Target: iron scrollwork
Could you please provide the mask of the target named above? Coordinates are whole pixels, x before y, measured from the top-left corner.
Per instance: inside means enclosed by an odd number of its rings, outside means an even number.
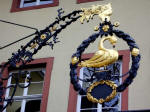
[[[47,45],[50,46],[51,49],[53,49],[54,45],[59,42],[57,35],[64,29],[80,18],[79,12],[80,13],[83,11],[81,10],[74,11],[67,15],[63,16],[61,15],[65,12],[61,9],[59,9],[58,12],[58,16],[54,22],[44,29],[39,31],[38,30],[38,29],[30,27],[23,25],[21,25],[14,23],[1,20],[1,22],[3,22],[19,26],[25,27],[36,30],[36,32],[23,38],[11,43],[4,46],[0,47],[0,49],[3,49],[7,47],[32,36],[34,36],[34,38],[29,41],[26,45],[22,46],[21,47],[17,52],[13,53],[12,52],[12,57],[8,59],[8,60],[5,64],[1,65],[0,77],[1,81],[0,82],[1,84],[0,89],[1,89],[4,91],[2,92],[3,94],[5,90],[9,88],[13,88],[13,92],[10,98],[6,100],[2,93],[0,101],[1,102],[7,102],[7,103],[3,108],[2,104],[1,107],[0,111],[2,112],[7,106],[13,102],[13,97],[15,94],[17,87],[25,88],[29,86],[30,84],[31,78],[29,77],[27,77],[28,83],[28,85],[24,86],[20,85],[18,81],[21,76],[23,79],[23,74],[22,70],[25,66],[25,65],[33,60],[33,55],[35,55],[42,47]],[[10,67],[19,69],[19,72],[17,77],[12,74],[7,77],[3,77],[3,73],[6,68],[6,67]],[[15,82],[15,85],[7,87],[3,87],[3,82],[9,79],[10,77],[14,78]],[[61,21],[65,22],[63,23],[65,24],[60,24]]]
[[[26,87],[30,85],[31,78],[27,77],[28,82],[27,86],[21,86],[18,81],[20,77],[23,77],[24,72],[23,74],[22,70],[25,66],[25,65],[33,60],[33,55],[34,55],[44,46],[50,46],[51,49],[53,49],[54,45],[59,42],[57,35],[64,29],[80,18],[81,24],[85,20],[89,21],[89,19],[92,19],[94,15],[98,15],[102,21],[99,26],[95,28],[95,30],[99,30],[99,32],[92,35],[87,39],[83,41],[81,45],[77,48],[77,50],[72,56],[72,61],[70,64],[70,74],[71,82],[73,85],[75,90],[79,92],[79,94],[86,94],[87,92],[86,90],[82,88],[80,84],[79,85],[78,80],[82,80],[77,75],[77,70],[76,70],[78,66],[81,61],[81,56],[85,49],[100,36],[106,36],[114,34],[118,37],[122,39],[127,42],[128,45],[132,54],[132,64],[131,68],[128,73],[129,74],[125,81],[120,86],[116,87],[116,91],[118,92],[122,92],[124,90],[130,85],[137,74],[137,71],[139,67],[139,63],[140,59],[139,49],[133,38],[121,31],[113,29],[114,26],[118,26],[118,23],[117,23],[113,25],[110,21],[109,22],[110,18],[111,13],[112,15],[111,4],[106,4],[108,5],[100,5],[92,6],[92,8],[83,8],[82,10],[78,10],[74,11],[67,15],[63,16],[61,15],[65,12],[61,9],[58,10],[58,16],[54,22],[44,29],[39,31],[38,29],[26,26],[25,27],[36,30],[33,34],[30,35],[16,41],[0,48],[1,49],[5,48],[16,43],[29,37],[34,36],[34,38],[29,41],[26,45],[22,46],[21,47],[17,52],[13,53],[12,52],[12,57],[8,59],[8,60],[5,64],[1,65],[0,78],[0,91],[5,91],[8,88],[13,88],[13,92],[10,98],[11,99],[5,99],[3,92],[2,92],[0,102],[6,102],[8,103],[4,106],[1,105],[1,112],[10,104],[13,102],[13,97],[15,94],[17,87],[25,88]],[[7,67],[11,67],[19,69],[19,72],[17,77],[12,74],[7,77],[3,77],[3,73],[6,68]],[[7,87],[3,87],[3,82],[9,79],[10,77],[14,78],[15,82],[14,86]],[[93,75],[90,79],[84,80],[82,81],[88,81],[90,82],[95,80],[95,78],[99,78]],[[1,22],[3,22],[20,26],[25,26],[1,20]],[[61,20],[65,24],[60,24]],[[110,73],[111,71],[109,70],[105,73]]]
[[[108,39],[112,45],[114,43],[116,39],[112,39],[114,35],[124,40],[128,45],[130,49],[131,53],[132,60],[132,64],[130,69],[127,73],[122,75],[123,76],[128,75],[128,76],[124,82],[117,87],[116,86],[116,90],[117,92],[121,92],[123,91],[130,85],[137,74],[137,71],[139,67],[140,57],[139,48],[136,43],[134,39],[127,34],[122,31],[114,29],[114,25],[116,27],[120,26],[118,22],[115,22],[113,25],[110,21],[110,16],[112,12],[109,10],[111,10],[111,6],[109,3],[108,5],[104,5],[104,7],[100,6],[93,7],[90,9],[86,9],[82,10],[85,12],[82,15],[83,20],[81,22],[82,24],[85,19],[90,20],[93,16],[94,15],[99,15],[99,16],[102,21],[102,23],[100,23],[99,27],[96,27],[95,30],[100,32],[93,34],[81,43],[77,49],[77,50],[72,56],[71,62],[70,65],[70,71],[71,83],[72,83],[75,90],[79,92],[80,95],[84,95],[88,93],[88,94],[90,93],[86,90],[89,88],[81,88],[83,87],[80,85],[78,80],[86,81],[82,79],[80,79],[77,75],[77,68],[78,66],[83,67],[90,67],[95,68],[102,67],[106,67],[115,62],[118,58],[117,52],[113,50],[104,49],[104,48],[102,45],[104,41],[102,40],[106,39],[104,40]],[[82,60],[81,57],[82,54],[89,45],[95,41],[98,37],[101,37],[102,38],[100,42],[99,49],[90,59],[84,61],[80,61]],[[101,73],[104,77],[108,75],[105,74],[109,74],[108,69],[105,69],[108,71],[102,71]],[[92,76],[91,79],[87,79],[92,82],[94,78]],[[88,98],[92,101],[95,102],[94,98]],[[105,78],[101,78],[101,80],[106,80]],[[101,103],[105,102],[106,100],[105,101],[101,101]],[[97,77],[95,74],[95,78],[97,79]],[[96,11],[98,10],[103,10],[101,11]],[[97,7],[101,7],[102,8],[97,8]],[[96,10],[95,12],[92,10]],[[95,84],[94,82],[93,85]]]

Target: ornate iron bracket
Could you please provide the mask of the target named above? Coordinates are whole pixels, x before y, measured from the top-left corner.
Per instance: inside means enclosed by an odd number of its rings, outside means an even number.
[[[100,5],[92,6],[92,8],[85,8],[81,10],[74,11],[68,14],[68,15],[63,16],[61,15],[65,12],[60,9],[58,11],[58,16],[54,22],[44,29],[39,31],[38,29],[22,25],[1,20],[0,21],[3,22],[29,28],[35,30],[36,30],[36,32],[30,35],[11,43],[4,46],[0,48],[1,49],[2,49],[14,44],[31,36],[35,37],[29,41],[26,45],[22,45],[20,49],[18,49],[18,51],[14,53],[12,53],[12,57],[8,59],[6,63],[2,65],[0,73],[0,89],[5,91],[8,88],[13,88],[13,92],[10,98],[6,100],[3,94],[0,95],[0,102],[7,102],[7,103],[0,111],[2,112],[7,106],[13,102],[13,97],[15,94],[16,90],[18,86],[22,88],[24,88],[30,85],[31,78],[27,76],[29,84],[25,87],[20,85],[18,81],[20,77],[23,77],[24,72],[23,74],[22,70],[26,64],[32,61],[33,59],[33,55],[37,53],[43,46],[50,46],[51,49],[53,49],[54,45],[59,42],[57,36],[61,31],[74,22],[80,18],[81,23],[85,22],[83,21],[85,20],[89,21],[89,19],[92,19],[94,15],[98,15],[103,22],[95,29],[100,31],[99,32],[92,35],[87,39],[82,42],[82,43],[77,49],[76,53],[73,54],[72,59],[70,66],[71,71],[70,72],[71,82],[73,85],[75,90],[80,92],[78,93],[81,94],[85,94],[87,91],[82,88],[78,81],[77,71],[76,71],[78,64],[81,60],[81,56],[85,49],[89,46],[91,42],[93,42],[100,36],[106,36],[114,34],[125,41],[126,41],[130,48],[132,56],[132,64],[131,68],[128,73],[129,75],[125,81],[121,85],[116,88],[117,92],[121,92],[126,89],[131,82],[132,82],[136,75],[139,67],[139,63],[140,59],[139,49],[134,40],[128,35],[121,31],[113,29],[114,26],[118,26],[117,25],[112,25],[110,21],[110,16],[112,13],[111,8],[111,4],[106,4],[108,5]],[[11,75],[7,77],[2,76],[4,69],[9,66],[10,67],[17,68],[19,69],[19,73],[17,77],[13,75]],[[14,78],[15,82],[14,86],[7,87],[3,87],[3,83],[4,81],[9,79],[10,77]],[[61,20],[65,24],[60,24]],[[90,79],[87,81],[91,81],[94,79],[90,80]]]
[[[28,87],[30,84],[31,79],[29,76],[28,79],[29,84],[26,86],[25,87],[20,85],[18,81],[21,76],[22,78],[22,74],[23,74],[21,70],[23,69],[25,65],[33,60],[33,55],[37,53],[42,47],[47,45],[50,46],[51,49],[53,49],[54,45],[59,42],[57,36],[60,32],[68,26],[70,25],[78,19],[80,18],[80,17],[79,13],[83,12],[80,10],[74,11],[68,14],[68,15],[63,16],[61,15],[65,12],[60,9],[58,11],[58,16],[54,22],[44,29],[40,31],[38,31],[38,29],[27,26],[1,20],[1,22],[3,22],[11,24],[28,28],[36,30],[36,32],[32,34],[18,40],[4,46],[0,48],[1,49],[5,48],[16,43],[29,37],[33,36],[35,37],[31,40],[25,45],[23,47],[23,44],[19,50],[18,48],[18,51],[14,53],[12,53],[12,57],[8,59],[8,63],[7,61],[4,65],[1,65],[0,77],[1,81],[0,80],[1,85],[0,88],[4,90],[4,91],[8,88],[13,88],[13,92],[10,98],[6,100],[2,93],[2,96],[1,94],[0,102],[7,102],[7,103],[4,107],[0,109],[1,112],[10,104],[13,102],[13,97],[15,94],[17,87],[18,86],[22,88]],[[9,67],[17,68],[19,69],[19,73],[18,77],[16,77],[13,75],[7,77],[3,77],[2,74],[6,67],[10,66]],[[4,81],[9,79],[10,77],[14,78],[15,82],[15,86],[5,87],[2,86]],[[61,21],[65,22],[63,23],[65,24],[60,24]],[[29,49],[31,50],[28,50]]]

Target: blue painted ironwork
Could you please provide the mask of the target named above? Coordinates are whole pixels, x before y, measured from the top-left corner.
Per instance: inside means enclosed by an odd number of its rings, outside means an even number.
[[[26,87],[30,85],[31,78],[29,76],[28,78],[29,84],[26,86],[21,86],[18,81],[20,77],[23,77],[24,72],[23,74],[22,70],[26,64],[32,61],[33,59],[33,55],[34,55],[44,46],[48,45],[52,50],[54,46],[54,45],[59,42],[57,36],[59,33],[69,25],[79,19],[80,17],[79,13],[83,11],[79,10],[75,11],[65,16],[61,15],[65,12],[60,9],[58,11],[58,16],[54,22],[44,29],[39,31],[35,28],[30,28],[36,30],[36,32],[28,36],[9,44],[0,48],[1,49],[5,48],[18,42],[31,36],[35,37],[26,44],[27,45],[21,46],[21,47],[17,52],[13,53],[12,52],[12,57],[8,59],[6,63],[2,65],[2,69],[0,72],[0,92],[1,90],[0,98],[0,102],[2,103],[7,100],[7,105],[4,106],[0,105],[1,112],[10,104],[13,102],[13,97],[15,94],[17,87],[25,88]],[[106,35],[111,35],[114,33],[120,38],[121,38],[125,41],[126,41],[131,50],[134,48],[138,48],[138,47],[133,39],[128,35],[123,32],[118,30],[114,30],[112,24],[106,20],[105,21],[105,22],[100,24],[99,28],[99,32],[92,35],[87,39],[83,41],[79,47],[77,49],[76,53],[74,53],[72,57],[77,56],[75,57],[79,58],[79,63],[81,60],[81,56],[85,49],[89,46],[91,42],[93,42],[100,36]],[[129,74],[126,80],[121,85],[117,87],[117,92],[121,92],[127,88],[128,86],[133,80],[137,74],[137,71],[139,67],[140,55],[136,56],[137,57],[132,56],[132,64],[131,68],[128,73]],[[86,93],[86,89],[83,89],[79,83],[78,82],[79,79],[77,75],[77,64],[73,65],[74,64],[70,64],[70,68],[71,70],[70,72],[71,82],[73,85],[75,90],[79,92],[82,95]],[[7,77],[2,77],[3,72],[8,66],[10,67],[17,68],[19,69],[19,73],[17,77],[16,78],[13,74]],[[10,77],[14,78],[15,82],[15,85],[7,87],[3,87],[3,83],[4,81],[9,79]],[[7,88],[13,88],[13,91],[11,96],[10,99],[5,100],[3,93]],[[100,77],[102,76],[100,73],[99,77],[96,77],[97,79],[100,78],[99,79],[103,78],[104,79],[109,78],[113,71],[110,70],[109,73],[101,73],[106,77]],[[102,28],[105,25],[109,25],[109,30],[106,32],[103,31]],[[52,32],[50,29],[54,27],[55,25],[59,26],[57,30]],[[90,79],[82,80],[88,82],[93,81],[95,77],[94,78],[92,75]],[[31,50],[28,50],[33,44],[37,44],[37,47],[35,47]],[[45,38],[41,38],[42,35],[45,35]],[[64,24],[60,24],[60,21],[64,22]],[[13,23],[12,24],[17,25],[20,26],[17,24]],[[11,22],[4,22],[9,23],[11,24]],[[17,64],[20,63],[19,65]]]
[[[125,41],[128,45],[130,49],[131,52],[133,48],[138,48],[137,44],[136,43],[133,38],[121,31],[113,29],[115,28],[113,28],[114,26],[110,23],[112,22],[107,22],[107,20],[104,21],[104,22],[100,24],[99,28],[99,32],[90,36],[90,37],[82,42],[77,49],[77,50],[72,56],[72,58],[75,57],[79,58],[79,62],[75,64],[70,63],[70,70],[71,68],[70,72],[71,82],[72,83],[75,90],[79,92],[79,94],[83,95],[86,94],[86,90],[82,88],[78,81],[78,79],[82,80],[83,79],[78,78],[77,73],[77,67],[79,66],[76,66],[80,63],[81,59],[81,56],[82,54],[89,45],[96,40],[100,35],[101,38],[104,34],[105,36],[109,35],[112,35],[113,33],[117,36]],[[128,75],[128,76],[124,82],[120,85],[117,88],[117,92],[121,92],[123,91],[130,85],[137,74],[137,71],[139,67],[140,57],[141,57],[140,54],[137,56],[132,56],[132,64],[130,69],[127,73],[122,75],[123,76]],[[106,32],[105,33],[102,29],[104,25],[109,25],[109,30]],[[87,80],[93,80],[93,77],[90,77],[92,78]],[[102,75],[106,74],[103,72],[101,72]]]
[[[65,12],[61,10],[63,9],[59,9],[58,12],[58,16],[54,22],[44,29],[40,31],[39,32],[36,28],[30,28],[36,30],[36,32],[28,36],[16,41],[4,46],[0,48],[1,49],[5,48],[18,42],[31,36],[33,36],[35,37],[26,44],[27,45],[21,46],[21,47],[17,52],[13,53],[12,52],[12,57],[8,59],[8,61],[3,65],[1,65],[0,78],[0,83],[2,83],[0,86],[0,90],[4,91],[8,88],[13,88],[13,91],[10,98],[6,100],[3,95],[3,91],[0,95],[0,102],[2,103],[7,101],[7,103],[3,108],[3,105],[0,106],[0,112],[2,112],[7,106],[13,102],[13,97],[15,94],[17,87],[25,88],[29,86],[30,84],[31,78],[27,76],[29,84],[27,86],[23,86],[19,84],[19,78],[22,77],[23,77],[22,69],[23,69],[25,65],[33,60],[33,55],[35,55],[42,47],[47,45],[50,46],[51,49],[53,49],[54,45],[59,42],[57,36],[60,32],[72,23],[76,21],[80,16],[79,13],[83,11],[80,10],[74,11],[67,15],[63,16],[61,15]],[[3,77],[3,72],[8,66],[10,67],[19,69],[19,72],[17,77],[13,76],[15,75],[10,75],[7,77]],[[3,87],[3,85],[2,85],[4,81],[9,79],[10,77],[14,78],[15,81],[15,85],[7,87]],[[19,26],[23,26],[25,25],[20,25],[15,23],[4,21],[0,21],[3,22]],[[55,25],[59,26],[57,30],[56,28],[56,31],[51,32],[51,30],[49,30],[55,26]],[[32,45],[36,43],[37,44],[37,48],[36,46],[33,50],[28,50],[29,47],[30,49]],[[42,35],[44,34],[47,37],[43,39],[42,40],[41,36]],[[62,21],[65,23],[63,25],[59,23]],[[25,27],[29,28],[31,27],[26,26]],[[17,64],[20,63],[19,65]]]

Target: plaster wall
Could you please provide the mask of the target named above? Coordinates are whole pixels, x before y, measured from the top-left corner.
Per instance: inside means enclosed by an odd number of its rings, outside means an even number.
[[[39,30],[44,28],[54,21],[57,14],[57,9],[62,7],[65,11],[65,15],[75,10],[86,7],[90,7],[91,5],[96,4],[112,3],[113,13],[111,20],[112,22],[119,21],[121,26],[118,28],[129,34],[135,39],[140,48],[140,51],[142,55],[141,65],[138,74],[133,83],[129,88],[129,110],[136,109],[150,109],[150,100],[149,93],[150,91],[149,84],[150,74],[149,76],[150,62],[150,44],[149,46],[150,41],[149,34],[150,24],[149,20],[150,20],[150,0],[105,0],[86,3],[76,4],[76,0],[59,0],[59,6],[40,9],[35,10],[23,11],[14,13],[10,13],[10,9],[11,7],[12,1],[8,0],[0,0],[0,19],[18,23],[38,28]],[[69,65],[71,56],[75,51],[79,44],[89,36],[94,33],[94,26],[99,24],[100,20],[95,15],[94,20],[92,20],[88,23],[85,22],[82,26],[79,21],[78,21],[69,26],[58,35],[58,37],[61,42],[55,45],[52,51],[49,46],[42,48],[33,58],[55,57],[54,62],[51,80],[50,92],[48,101],[47,112],[67,112],[69,89],[70,82],[69,71]],[[14,41],[34,32],[33,30],[23,28],[10,25],[4,23],[0,23],[0,47],[6,44]],[[11,53],[17,51],[20,45],[25,45],[32,37],[0,51],[0,63],[5,62],[11,57]],[[89,53],[97,51],[98,40],[92,44],[90,46],[84,53]],[[120,39],[117,45],[117,49],[128,49],[128,46]],[[109,48],[110,45],[107,44]]]

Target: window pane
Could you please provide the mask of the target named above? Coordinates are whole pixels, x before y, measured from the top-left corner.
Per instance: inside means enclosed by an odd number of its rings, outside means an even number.
[[[88,110],[82,110],[79,112],[97,112],[97,109],[91,109],[93,110],[90,109]]]
[[[13,73],[14,77],[19,77],[19,83],[24,83],[25,82],[26,74],[24,74],[20,75],[22,76],[18,75],[18,73]],[[11,84],[15,84],[15,80],[12,76],[12,79]]]
[[[40,112],[40,108],[41,100],[29,100],[31,101],[26,101],[25,110],[25,112]],[[13,102],[11,106],[9,105],[7,108],[7,112],[20,112],[21,108],[21,103],[23,102]]]
[[[32,84],[28,87],[28,95],[35,94],[42,94],[43,84],[44,83],[37,83],[39,84],[34,83]]]
[[[49,4],[53,3],[53,0],[40,0],[40,5],[45,4]]]
[[[110,108],[106,109],[102,109],[102,112],[118,112],[118,109],[116,108]]]
[[[17,109],[21,107],[21,102],[13,102],[12,105],[8,105],[7,110],[6,108],[7,112],[16,112]]]
[[[23,92],[24,88],[17,87],[16,91],[15,96],[22,96],[23,94]],[[13,92],[14,89],[12,87],[10,90],[9,96],[11,96]]]
[[[32,3],[28,3],[24,4],[23,8],[24,7],[28,7],[37,5],[36,4],[36,2]]]
[[[44,73],[41,71],[32,71],[31,73],[30,71],[30,76],[32,80],[30,81],[33,82],[37,82],[45,80],[44,79]]]
[[[32,80],[31,79],[31,84],[28,88],[28,93],[29,95],[34,94],[42,94],[43,84],[44,76],[45,74],[41,71],[32,71],[31,73],[30,71],[30,76]]]
[[[83,70],[83,79],[90,79],[93,74],[93,68],[88,68],[84,67]],[[87,88],[91,85],[91,82],[82,82],[82,88],[86,89]]]
[[[88,100],[86,96],[82,96],[81,101],[82,101],[81,104],[81,109],[88,108],[97,108],[97,103],[92,103],[92,102]]]
[[[23,7],[35,6],[37,1],[35,0],[24,0]]]
[[[41,100],[31,100],[26,102],[25,112],[40,112],[40,108]]]
[[[24,0],[24,3],[31,3],[36,2],[36,0]]]

